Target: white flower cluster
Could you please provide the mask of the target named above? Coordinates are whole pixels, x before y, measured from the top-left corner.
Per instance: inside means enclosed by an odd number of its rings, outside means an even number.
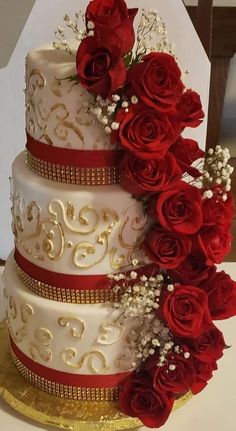
[[[166,26],[163,20],[160,16],[157,10],[151,10],[145,11],[143,8],[139,26],[137,30],[137,42],[134,57],[139,58],[143,55],[152,52],[165,52],[173,54],[174,50],[174,44],[170,44],[168,41],[167,32]]]
[[[174,344],[171,337],[168,327],[166,327],[164,323],[154,316],[152,319],[143,319],[141,323],[138,328],[131,330],[127,340],[129,347],[134,353],[134,359],[135,366],[139,366],[143,362],[150,356],[153,356],[157,351],[159,355],[157,362],[157,366],[163,366],[169,353],[173,350]]]
[[[138,104],[138,99],[134,94],[129,101],[125,96],[120,97],[117,93],[111,96],[111,100],[109,99],[104,100],[100,95],[96,96],[93,103],[88,104],[88,110],[93,113],[93,114],[100,124],[104,127],[105,133],[109,135],[115,130],[119,130],[119,123],[113,120],[117,109],[120,107],[125,109],[125,112],[128,112],[130,104]]]
[[[160,321],[156,316],[155,312],[159,307],[159,300],[164,280],[162,274],[147,276],[144,274],[140,274],[134,270],[128,275],[122,273],[118,274],[111,274],[107,277],[118,283],[113,288],[116,293],[120,291],[125,292],[121,295],[120,302],[114,303],[114,316],[117,322],[121,324],[128,320],[132,322],[135,326],[131,330],[127,339],[129,350],[133,352],[134,358],[134,365],[138,366],[141,362],[146,360],[150,355],[154,355],[158,351],[159,355],[158,366],[162,366],[165,362],[168,354],[173,348],[174,344],[169,329],[164,322]],[[166,290],[172,291],[174,287],[173,285],[168,285]],[[134,267],[138,265],[138,261],[133,262]]]
[[[88,33],[85,28],[85,30],[81,30],[81,26],[85,27],[85,19],[84,14],[80,11],[75,13],[75,17],[74,22],[67,13],[64,17],[64,22],[67,28],[68,29],[73,32],[76,40],[80,42],[87,36],[91,36],[94,34],[93,29],[93,23],[88,22]],[[72,54],[72,50],[68,43],[66,39],[65,30],[64,28],[60,27],[58,27],[56,31],[54,33],[57,40],[56,42],[53,42],[53,47],[58,50],[64,50],[71,54]]]
[[[215,146],[215,150],[211,148],[208,151],[208,155],[205,160],[204,171],[203,169],[202,183],[202,187],[207,190],[203,193],[203,198],[209,198],[209,199],[213,197],[213,189],[219,185],[222,200],[226,201],[228,197],[227,193],[231,191],[231,176],[234,170],[234,169],[228,162],[230,158],[230,154],[228,149],[226,148],[223,149],[220,145]]]
[[[110,275],[110,278],[112,278],[119,283],[113,288],[116,294],[119,290],[126,291],[121,297],[120,302],[113,305],[120,313],[119,320],[123,321],[126,319],[140,318],[144,317],[151,320],[154,316],[154,310],[159,308],[159,299],[163,282],[163,276],[160,274],[148,277],[144,275],[139,276],[136,271],[131,271],[130,276],[126,276],[123,274]]]

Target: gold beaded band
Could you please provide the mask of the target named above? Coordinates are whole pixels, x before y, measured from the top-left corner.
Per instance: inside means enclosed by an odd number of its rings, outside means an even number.
[[[118,400],[119,394],[119,387],[111,388],[88,388],[69,386],[51,381],[41,377],[27,368],[17,357],[12,348],[10,348],[11,357],[17,369],[22,375],[26,379],[33,385],[43,391],[61,398],[71,399],[75,400],[84,401],[113,401]]]
[[[70,166],[58,164],[47,161],[42,160],[34,156],[26,148],[26,162],[29,168],[34,172],[48,179],[59,182],[71,184],[92,186],[90,185],[108,185],[115,184],[120,182],[119,169],[117,166],[108,167],[90,168],[84,168],[76,166]]]
[[[17,263],[16,264],[18,277],[30,290],[39,296],[52,300],[60,302],[70,303],[85,304],[91,304],[111,302],[118,302],[123,292],[121,288],[116,294],[113,289],[98,289],[94,290],[86,289],[88,290],[78,289],[70,289],[62,288],[41,282],[33,278],[21,269]]]

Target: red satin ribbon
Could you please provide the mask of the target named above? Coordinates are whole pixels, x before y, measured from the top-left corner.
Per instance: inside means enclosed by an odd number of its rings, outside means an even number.
[[[107,276],[103,274],[99,275],[75,275],[59,273],[47,270],[36,265],[29,261],[24,257],[20,253],[16,247],[14,255],[15,260],[19,267],[26,273],[33,278],[43,283],[51,285],[58,287],[62,289],[85,290],[107,289],[111,288],[111,283]]]
[[[38,281],[47,284],[55,286],[62,289],[86,290],[108,289],[113,287],[114,283],[117,284],[108,278],[106,274],[90,275],[75,275],[59,273],[47,270],[36,265],[29,261],[24,257],[20,253],[16,247],[14,255],[15,260],[19,267],[27,274]],[[156,268],[155,264],[151,264],[144,267],[138,268],[134,270],[139,274],[145,274],[147,277],[153,274]],[[126,273],[129,274],[130,270]]]
[[[36,140],[31,136],[27,132],[27,140],[26,147],[31,154],[35,157],[44,161],[57,164],[64,166],[73,166],[81,168],[98,168],[118,166],[124,154],[124,150],[79,150],[66,148],[62,148],[49,145]]]
[[[16,356],[21,363],[29,370],[33,372],[37,375],[48,380],[61,384],[68,386],[80,387],[91,388],[110,388],[118,386],[120,383],[132,373],[132,371],[121,373],[114,374],[110,375],[81,375],[58,371],[53,369],[49,368],[37,363],[27,356],[18,348],[10,336],[10,341],[11,347]]]

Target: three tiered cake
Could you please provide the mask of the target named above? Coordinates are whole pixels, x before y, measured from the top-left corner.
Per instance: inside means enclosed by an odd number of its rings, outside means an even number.
[[[176,400],[190,391],[195,394],[204,388],[225,348],[223,336],[211,320],[230,317],[236,313],[236,286],[227,274],[216,272],[215,263],[220,263],[230,247],[231,236],[229,232],[233,211],[230,183],[231,169],[227,150],[210,150],[203,170],[195,162],[205,156],[197,142],[182,136],[183,129],[197,127],[204,118],[200,97],[194,90],[186,89],[176,60],[167,41],[165,25],[156,11],[142,12],[136,43],[132,24],[138,9],[128,9],[124,0],[92,0],[85,13],[85,31],[78,30],[78,23],[83,14],[77,13],[75,23],[66,15],[64,23],[75,31],[77,47],[65,41],[62,28],[56,32],[60,42],[44,45],[30,52],[26,60],[26,151],[14,160],[11,184],[12,208],[12,226],[15,239],[15,250],[8,258],[5,273],[5,294],[12,360],[22,375],[41,390],[63,398],[95,402],[119,400],[120,410],[127,415],[139,418],[146,426],[159,427],[166,421]]]

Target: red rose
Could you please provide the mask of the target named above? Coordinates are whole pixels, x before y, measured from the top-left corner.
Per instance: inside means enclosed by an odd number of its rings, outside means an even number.
[[[233,203],[232,194],[228,192],[228,199],[224,202],[215,192],[212,198],[203,200],[203,215],[205,224],[215,224],[219,226],[229,228],[231,224],[234,213],[234,207]]]
[[[180,97],[183,91],[183,84],[181,80],[181,71],[177,63],[172,55],[165,53],[155,52],[146,55],[142,58],[142,62],[132,66],[128,72],[128,83],[127,88],[130,95],[134,94],[144,102],[144,103],[161,111],[169,111],[176,107],[176,103]]]
[[[229,318],[236,315],[236,282],[232,280],[230,276],[223,271],[215,273],[202,283],[201,286],[208,294],[208,303],[210,312],[213,320],[220,320]]]
[[[119,139],[121,146],[127,150],[133,152],[150,152],[160,156],[164,156],[171,145],[175,142],[179,135],[180,131],[180,127],[179,120],[172,114],[168,114],[161,113],[154,109],[146,106],[142,103],[132,104],[127,112],[123,109],[119,110],[115,118],[115,122],[119,122],[120,126],[118,132],[114,132],[112,138],[114,144]]]
[[[168,271],[168,274],[173,278],[174,282],[178,282],[183,284],[196,286],[208,278],[209,271],[214,271],[217,269],[206,264],[206,257],[200,253],[190,253],[186,258],[178,267],[172,270]]]
[[[137,8],[133,9],[128,9],[124,0],[94,0],[89,3],[85,14],[86,18],[87,26],[89,21],[94,24],[95,36],[101,40],[110,36],[111,34],[116,35],[120,42],[121,50],[123,55],[131,51],[134,45],[135,37],[133,26],[133,22],[138,10]]]
[[[154,215],[162,226],[168,230],[174,231],[185,234],[193,234],[197,232],[202,225],[202,199],[201,192],[195,187],[183,181],[179,181],[178,183],[174,184],[170,190],[164,191],[158,195],[157,200],[152,201],[150,205],[150,216]],[[152,210],[154,205],[154,211]]]
[[[192,337],[188,340],[185,339],[185,344],[187,344],[189,350],[193,356],[204,362],[213,362],[219,360],[223,355],[223,351],[226,345],[224,339],[222,332],[216,327],[214,325],[206,332],[205,332],[196,338],[192,338]]]
[[[196,338],[198,337],[210,327],[211,323],[211,318],[208,306],[208,298],[206,293],[197,287],[189,286],[175,285],[174,291],[171,293],[164,293],[162,297],[162,309],[158,309],[157,314],[166,321],[170,330],[174,335],[179,337]]]
[[[191,358],[185,359],[183,355],[174,353],[175,354],[170,354],[165,363],[162,367],[156,367],[156,369],[153,378],[153,387],[159,392],[170,392],[174,394],[183,394],[190,390],[191,385],[195,382],[195,372]]]
[[[154,154],[144,153],[140,153],[136,155],[132,153],[126,152],[120,166],[121,178],[121,186],[130,193],[136,196],[140,196],[145,195],[149,192],[159,192],[166,189],[172,184],[180,179],[182,175],[180,168],[179,168],[173,155],[168,152],[163,158]]]
[[[204,117],[204,113],[202,107],[201,100],[199,94],[189,89],[183,93],[180,100],[177,105],[177,111],[180,117],[182,126],[183,128],[188,127],[198,127],[202,122]]]
[[[190,252],[192,244],[191,240],[188,236],[175,233],[176,232],[169,232],[162,228],[158,226],[151,228],[147,234],[142,246],[145,253],[150,259],[152,261],[162,268],[167,269],[176,268],[186,257]]]
[[[224,229],[219,226],[209,225],[204,225],[199,232],[197,236],[200,249],[203,252],[207,259],[207,264],[211,265],[215,263],[222,263],[223,259],[229,252],[231,248],[232,238],[230,231]]]
[[[153,387],[151,378],[146,374],[141,375],[134,373],[122,383],[119,399],[120,410],[125,414],[132,417],[138,417],[146,427],[157,428],[163,425],[168,418],[172,410],[174,402],[174,398],[171,394],[159,393]]]
[[[183,173],[188,172],[193,178],[200,176],[201,174],[199,170],[191,166],[193,162],[199,159],[204,157],[204,151],[200,149],[198,143],[191,139],[185,139],[180,136],[177,142],[171,146],[170,150],[175,157],[178,163],[181,168]]]
[[[194,366],[196,373],[196,382],[191,386],[191,390],[194,395],[195,395],[202,391],[206,386],[208,381],[212,378],[213,374],[213,371],[218,369],[217,364],[216,362],[205,362],[201,361],[196,358],[194,358]]]
[[[109,43],[105,41],[101,43],[101,42],[92,37],[88,37],[83,39],[78,49],[76,60],[78,77],[80,84],[90,92],[105,98],[109,97],[124,85],[126,76],[126,68],[123,60],[121,56],[121,52],[118,46],[114,44],[113,38]]]

